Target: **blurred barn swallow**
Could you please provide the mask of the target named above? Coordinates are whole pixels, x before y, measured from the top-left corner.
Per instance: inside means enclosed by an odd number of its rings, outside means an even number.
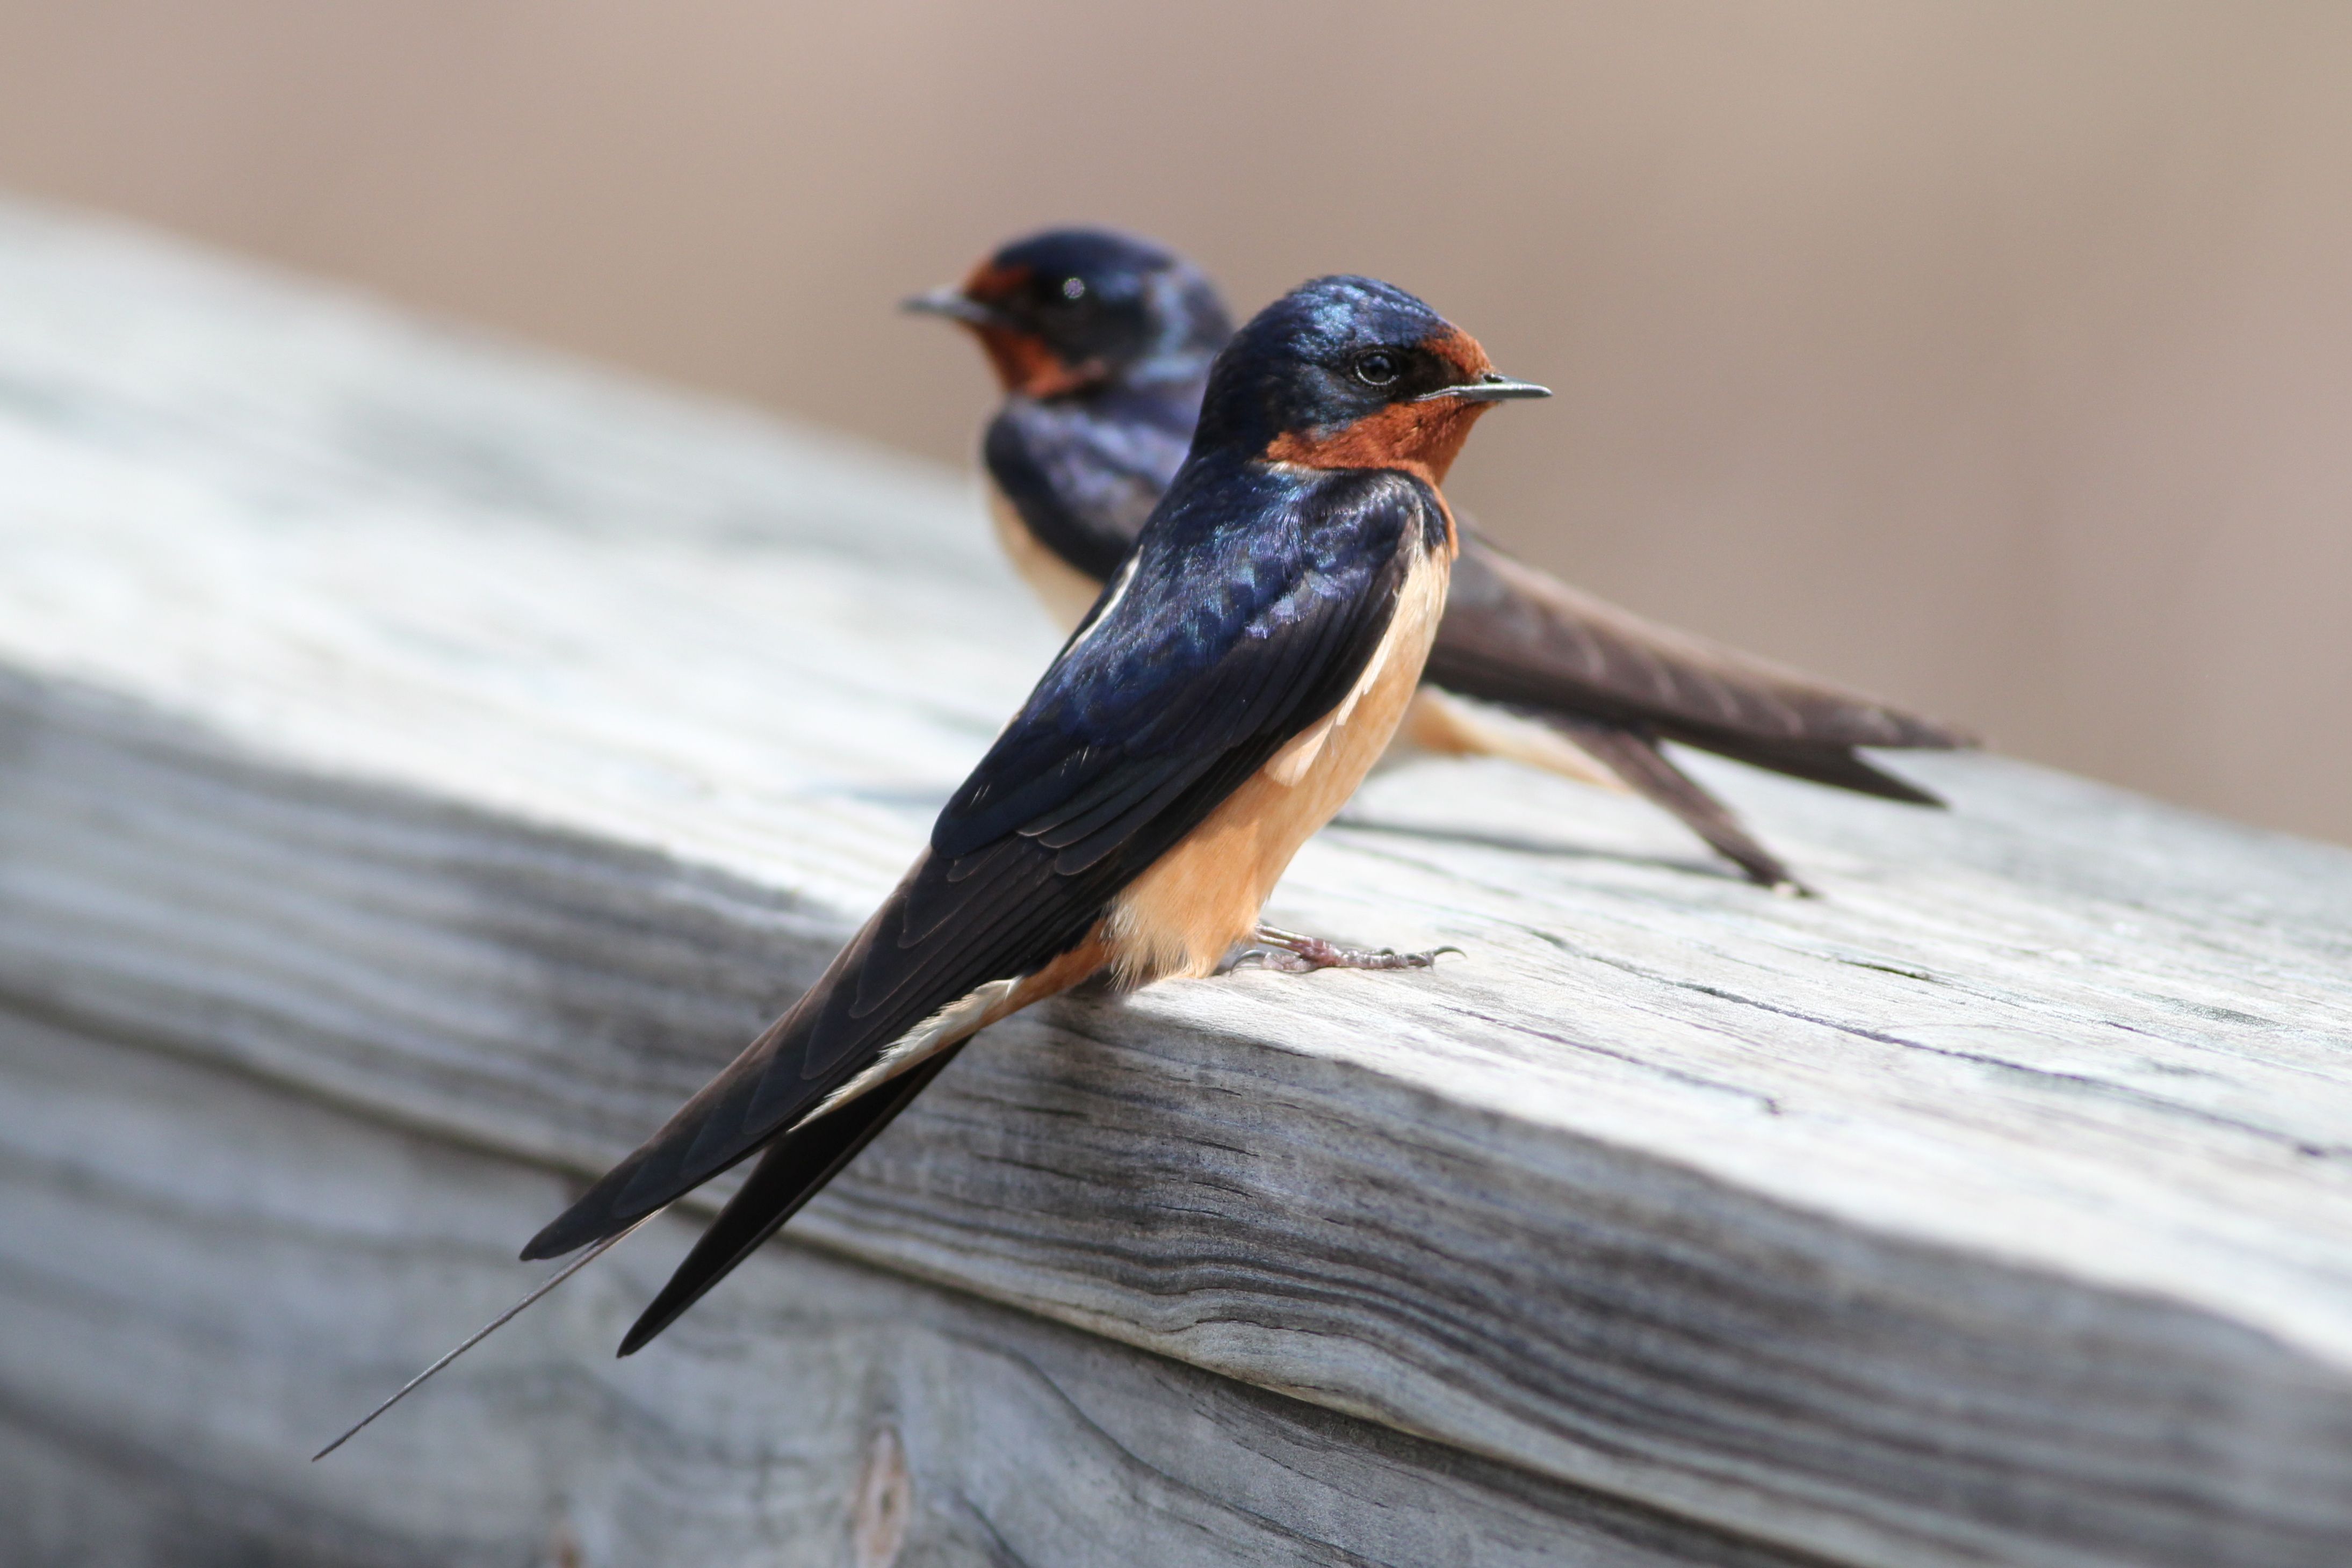
[[[551,1258],[613,1237],[752,1154],[761,1160],[622,1343],[625,1355],[645,1344],[771,1234],[928,1082],[972,1033],[1016,1011],[1097,977],[1122,988],[1213,971],[1240,945],[1259,944],[1284,969],[1423,967],[1431,956],[1354,952],[1259,926],[1260,908],[1298,847],[1342,805],[1390,741],[1414,690],[1443,611],[1457,534],[1439,486],[1475,419],[1496,402],[1549,394],[1496,373],[1478,343],[1403,290],[1360,277],[1313,280],[1266,308],[1214,358],[1191,448],[1115,577],[1003,733],[939,816],[926,853],[809,991],[725,1071],[529,1244],[525,1258]]]
[[[1404,738],[1438,753],[1502,755],[1584,780],[1631,789],[1666,810],[1761,885],[1802,892],[1788,868],[1661,749],[1669,739],[1799,778],[1898,801],[1939,806],[1937,799],[1856,756],[1856,747],[1946,748],[1974,745],[1966,734],[1633,615],[1525,565],[1464,527],[1447,609],[1425,669],[1428,683],[1402,723]],[[1002,382],[1005,400],[986,431],[983,452],[999,538],[1019,570],[1064,624],[1075,623],[1125,559],[1138,530],[1185,457],[1212,359],[1232,330],[1218,293],[1198,268],[1161,246],[1109,230],[1059,228],[1011,243],[982,262],[961,284],[906,300],[908,309],[944,316],[973,330]]]

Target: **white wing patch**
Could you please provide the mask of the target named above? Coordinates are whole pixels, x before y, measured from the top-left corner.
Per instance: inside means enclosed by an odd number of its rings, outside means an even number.
[[[1135,577],[1139,557],[1131,553],[1112,582],[1108,599],[1103,602],[1101,613],[1067,644],[1061,656],[1066,658],[1093,637],[1118,610]],[[1087,608],[1091,609],[1094,601],[1090,600]]]
[[[1360,676],[1344,699],[1328,714],[1288,742],[1265,767],[1265,776],[1286,788],[1295,788],[1307,774],[1335,730],[1345,727],[1360,702],[1373,689],[1400,644],[1416,644],[1423,657],[1438,618],[1442,616],[1449,572],[1421,569],[1411,571],[1401,591],[1389,630],[1382,635]]]
[[[992,1011],[1008,999],[1021,981],[1007,979],[988,982],[939,1010],[887,1047],[870,1065],[827,1096],[792,1126],[793,1133],[977,1032],[993,1019]]]

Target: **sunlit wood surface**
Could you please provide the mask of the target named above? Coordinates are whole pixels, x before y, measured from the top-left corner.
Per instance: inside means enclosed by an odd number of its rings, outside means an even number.
[[[1827,896],[1780,900],[1734,881],[1641,805],[1496,765],[1423,761],[1389,769],[1301,859],[1273,905],[1280,923],[1350,939],[1465,948],[1426,975],[1235,976],[1047,1008],[990,1033],[766,1255],[632,1362],[608,1350],[687,1239],[690,1214],[655,1227],[320,1467],[307,1453],[541,1273],[509,1260],[573,1182],[628,1148],[805,982],[912,856],[934,810],[1051,654],[1053,637],[991,554],[975,495],[929,469],[49,214],[0,207],[0,1558],[12,1563],[1195,1563],[2342,1564],[2352,1530],[2352,854],[2212,821],[1997,758],[1895,758],[1956,808],[1926,814],[1719,767],[1706,774]]]

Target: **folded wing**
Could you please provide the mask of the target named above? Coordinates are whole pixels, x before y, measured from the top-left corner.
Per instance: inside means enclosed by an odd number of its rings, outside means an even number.
[[[1559,709],[1653,728],[1662,735],[1731,754],[1751,747],[1768,758],[1792,758],[1802,751],[1864,747],[1946,748],[1974,744],[1966,733],[1636,616],[1527,566],[1466,531],[1462,559],[1456,563],[1446,617],[1427,668],[1430,679],[1465,695],[1533,709]]]
[[[1294,528],[1148,534],[1127,591],[1108,593],[939,819],[929,849],[804,997],[652,1136],[530,1243],[525,1258],[553,1257],[613,1235],[784,1134],[902,1040],[991,985],[1034,974],[1086,943],[1112,898],[1350,688],[1387,627],[1406,562],[1402,551],[1434,507],[1425,489],[1395,476],[1368,476],[1345,485]],[[799,1186],[787,1196],[772,1182],[763,1202],[798,1205],[856,1149],[831,1162],[809,1156]],[[846,1106],[799,1127],[814,1150]],[[1288,540],[1288,549],[1268,552],[1267,534]]]

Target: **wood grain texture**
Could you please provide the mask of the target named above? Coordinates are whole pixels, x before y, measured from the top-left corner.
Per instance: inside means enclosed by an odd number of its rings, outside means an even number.
[[[1930,815],[1695,762],[1829,896],[1776,900],[1718,873],[1640,806],[1497,764],[1423,761],[1380,775],[1276,893],[1280,923],[1350,939],[1469,948],[1431,975],[1240,976],[1049,1008],[990,1032],[793,1229],[803,1241],[1559,1483],[1849,1563],[2341,1563],[2352,1544],[2352,854],[2224,825],[1995,758],[1903,758],[1957,810]],[[751,420],[446,337],[352,304],[18,209],[0,214],[0,1005],[38,1028],[125,1043],[503,1161],[586,1173],[627,1148],[806,980],[893,878],[1052,645],[989,550],[976,499],[925,474]],[[726,1286],[701,1314],[788,1300],[782,1271]],[[416,1341],[452,1338],[487,1302],[468,1299]]]
[[[403,1565],[554,1563],[899,1567],[944,1563],[1396,1564],[1804,1567],[1802,1559],[862,1266],[779,1245],[746,1268],[744,1281],[681,1323],[659,1356],[614,1362],[610,1346],[692,1230],[667,1220],[611,1269],[591,1272],[335,1460],[310,1466],[306,1452],[430,1354],[451,1311],[491,1316],[514,1283],[509,1230],[563,1197],[559,1178],[186,1061],[0,1014],[0,1197],[11,1215],[0,1248],[0,1559],[17,1568],[264,1562]]]

